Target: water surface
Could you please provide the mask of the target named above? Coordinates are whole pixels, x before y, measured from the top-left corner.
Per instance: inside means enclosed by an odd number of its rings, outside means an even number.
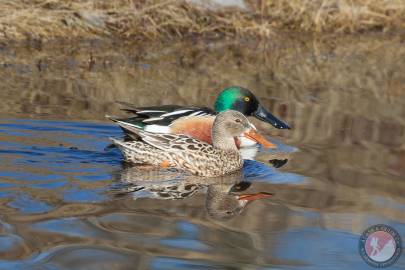
[[[193,42],[158,45],[126,44],[91,41],[75,44],[52,44],[38,46],[3,46],[0,51],[1,98],[0,139],[0,269],[343,269],[371,269],[360,257],[357,251],[359,236],[368,226],[379,223],[391,225],[405,238],[405,98],[403,91],[405,83],[405,51],[402,36],[381,36],[342,38],[332,41],[282,38],[276,36],[270,41]],[[121,129],[104,119],[105,114],[123,114],[113,101],[122,100],[142,106],[154,104],[187,104],[211,106],[220,88],[235,84],[250,88],[268,109],[292,126],[292,130],[276,130],[256,121],[251,120],[280,147],[275,152],[261,151],[255,161],[246,161],[243,174],[212,182],[171,171],[156,171],[128,166],[117,149],[109,147],[109,138],[122,136]],[[238,208],[212,202],[231,199],[230,194],[274,193],[273,198],[257,200]],[[389,269],[403,269],[405,265],[404,255]]]

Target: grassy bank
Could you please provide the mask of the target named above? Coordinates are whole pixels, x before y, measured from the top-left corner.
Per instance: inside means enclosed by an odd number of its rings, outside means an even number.
[[[56,0],[2,0],[0,4],[0,40],[20,40],[33,39],[48,40],[56,38],[66,38],[117,37],[121,38],[154,40],[192,36],[269,36],[278,29],[319,33],[355,33],[369,31],[394,31],[405,28],[405,4],[403,0],[251,0],[244,1],[244,8],[231,7],[223,8],[208,8],[188,1],[174,0],[121,0],[109,1],[87,0],[72,0],[68,1]]]

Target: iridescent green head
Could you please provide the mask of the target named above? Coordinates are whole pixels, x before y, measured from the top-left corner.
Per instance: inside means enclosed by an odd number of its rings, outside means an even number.
[[[215,103],[215,108],[216,112],[219,112],[227,110],[235,110],[240,112],[249,117],[257,109],[258,103],[256,97],[247,89],[242,87],[234,86],[225,89],[219,94]]]
[[[245,88],[238,86],[232,86],[221,91],[216,100],[214,107],[216,112],[221,112],[227,110],[234,110],[238,111],[242,113],[246,116],[253,116],[261,120],[269,123],[275,127],[281,129],[289,129],[288,125],[274,116],[263,107],[253,93],[249,90]]]

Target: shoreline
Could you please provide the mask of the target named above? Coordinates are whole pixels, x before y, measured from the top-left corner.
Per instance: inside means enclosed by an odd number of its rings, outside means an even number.
[[[128,1],[120,0],[109,3],[101,3],[91,0],[65,2],[56,0],[38,0],[14,2],[10,0],[0,2],[0,43],[17,42],[46,42],[59,39],[75,40],[86,39],[115,39],[125,41],[138,41],[145,42],[178,40],[194,38],[222,39],[231,38],[253,38],[266,39],[283,32],[301,35],[312,35],[318,37],[338,35],[377,33],[404,33],[405,25],[405,3],[393,0],[388,3],[377,0],[366,1],[362,0],[350,1],[350,6],[345,1],[327,0],[312,1],[311,4],[297,0],[244,1],[244,7],[208,7],[198,4],[199,1]]]

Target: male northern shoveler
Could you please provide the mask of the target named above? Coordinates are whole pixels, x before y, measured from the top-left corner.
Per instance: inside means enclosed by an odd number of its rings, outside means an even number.
[[[185,134],[206,142],[212,144],[211,134],[211,130],[215,114],[227,110],[233,110],[241,112],[246,116],[253,116],[272,125],[277,128],[282,129],[289,129],[290,127],[285,123],[277,118],[265,109],[251,91],[245,88],[237,86],[232,86],[221,91],[217,98],[214,106],[214,110],[206,107],[188,107],[173,105],[167,105],[147,107],[136,107],[131,104],[119,102],[127,108],[122,110],[136,114],[134,117],[118,119],[109,116],[110,120],[123,122],[131,126],[150,132],[178,134]],[[237,140],[238,146],[244,147],[256,144],[257,143],[242,136],[240,143]]]
[[[261,144],[266,147],[275,147],[275,145],[269,142],[260,135],[254,127],[242,113],[231,110],[219,113],[215,118],[212,128],[212,145],[200,140],[181,134],[175,134],[153,133],[145,131],[140,128],[131,126],[123,122],[119,122],[120,126],[127,131],[134,141],[122,141],[113,139],[113,141],[123,152],[126,159],[135,163],[147,164],[166,167],[173,167],[184,170],[200,176],[211,177],[215,177],[225,175],[241,169],[243,165],[243,160],[235,144],[234,137],[243,135]]]

